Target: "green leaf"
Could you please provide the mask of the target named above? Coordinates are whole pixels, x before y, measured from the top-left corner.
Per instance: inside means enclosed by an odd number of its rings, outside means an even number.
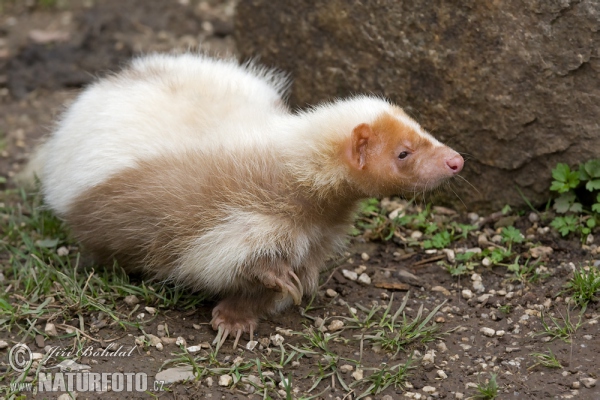
[[[593,211],[600,214],[600,203],[597,203],[593,204],[591,208],[592,208],[592,212]]]
[[[558,213],[566,213],[570,208],[573,204],[576,199],[575,193],[569,192],[563,194],[555,199],[553,207]]]
[[[575,202],[569,207],[569,211],[576,213],[581,213],[583,210],[582,204],[577,202]]]
[[[7,311],[13,311],[13,308],[10,303],[5,300],[4,298],[0,298],[0,309]]]
[[[588,161],[584,165],[584,169],[591,178],[600,178],[600,159],[596,159]]]
[[[576,231],[577,227],[577,217],[570,215],[566,216],[561,216],[557,217],[552,221],[550,225],[554,228],[559,231],[562,236],[566,236],[570,233]]]
[[[554,169],[552,171],[552,177],[557,181],[562,182],[566,182],[571,171],[568,165],[564,163],[558,163]]]
[[[600,179],[596,179],[594,180],[587,181],[586,188],[588,191],[600,190]]]
[[[502,229],[501,234],[504,243],[508,242],[513,243],[522,243],[524,239],[524,237],[520,231],[514,227],[513,226],[509,226]]]

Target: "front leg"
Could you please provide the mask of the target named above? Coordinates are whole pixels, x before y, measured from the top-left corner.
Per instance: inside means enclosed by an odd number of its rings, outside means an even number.
[[[304,290],[300,279],[287,263],[283,262],[275,263],[271,262],[255,263],[252,267],[247,267],[242,270],[242,275],[251,277],[249,281],[246,279],[240,290],[236,293],[226,297],[213,309],[211,325],[218,332],[214,343],[219,349],[229,335],[235,333],[234,349],[237,345],[242,333],[249,333],[251,341],[257,325],[259,317],[279,310],[288,305],[290,298],[295,304],[300,305]]]

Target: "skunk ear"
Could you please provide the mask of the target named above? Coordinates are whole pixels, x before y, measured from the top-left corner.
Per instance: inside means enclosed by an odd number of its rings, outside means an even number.
[[[360,170],[364,169],[366,165],[366,160],[367,150],[369,139],[374,135],[371,128],[368,124],[364,123],[355,127],[352,133],[352,162],[355,167]]]

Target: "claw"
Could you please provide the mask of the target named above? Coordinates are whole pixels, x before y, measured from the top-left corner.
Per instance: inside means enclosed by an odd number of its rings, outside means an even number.
[[[229,336],[230,332],[231,331],[227,328],[225,328],[221,339],[217,345],[215,351],[218,352],[221,347]],[[219,328],[221,328],[220,326]]]
[[[224,329],[222,325],[219,325],[218,327],[218,331],[216,336],[212,343],[212,345],[216,345],[220,341],[221,337],[222,334]]]
[[[242,329],[238,329],[236,335],[233,346],[234,351],[236,349],[240,338],[242,333]]]
[[[296,274],[291,270],[290,269],[289,273],[295,281],[296,281],[297,285],[298,292],[300,296],[300,300],[301,300],[303,293],[303,286],[300,280]],[[300,304],[300,302],[296,303],[299,304]]]
[[[254,332],[253,331],[254,329],[252,325],[251,325],[249,329],[249,341],[253,341],[253,336]]]

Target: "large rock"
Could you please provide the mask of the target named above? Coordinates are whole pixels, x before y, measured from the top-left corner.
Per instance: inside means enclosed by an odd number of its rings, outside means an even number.
[[[550,170],[558,162],[576,163],[600,156],[600,1],[596,0],[448,0],[308,1],[241,0],[237,9],[236,32],[238,48],[244,58],[258,56],[261,62],[290,72],[294,82],[290,101],[293,105],[302,106],[335,97],[361,93],[381,94],[401,105],[427,129],[465,155],[467,162],[463,175],[474,187],[457,179],[454,188],[469,208],[487,209],[523,203],[517,187],[534,203],[544,203],[549,197]]]

